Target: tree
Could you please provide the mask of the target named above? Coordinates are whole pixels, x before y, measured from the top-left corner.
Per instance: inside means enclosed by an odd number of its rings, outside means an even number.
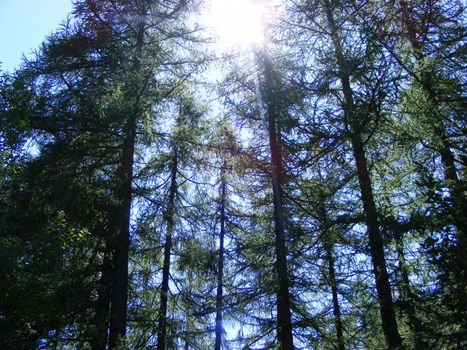
[[[266,51],[263,51],[258,58],[264,70],[264,75],[263,96],[266,106],[266,113],[270,152],[271,166],[271,181],[273,193],[275,233],[275,240],[276,268],[278,281],[277,302],[277,329],[278,341],[282,349],[287,350],[294,350],[292,330],[291,309],[289,290],[289,280],[287,266],[287,252],[285,238],[285,220],[283,210],[281,182],[283,181],[285,171],[282,162],[282,155],[280,150],[278,125],[280,118],[280,114],[278,82],[273,70],[272,63]]]
[[[8,349],[53,348],[81,349],[154,348],[161,349],[281,348],[456,349],[465,347],[465,146],[464,89],[465,53],[462,3],[442,0],[392,1],[324,0],[280,2],[280,16],[263,15],[265,41],[247,49],[236,47],[231,51],[212,45],[213,38],[200,35],[203,26],[199,11],[205,5],[203,1],[75,0],[73,16],[45,40],[33,59],[24,62],[18,71],[0,77],[0,284],[0,347]]]
[[[398,329],[385,257],[384,248],[373,191],[372,181],[365,149],[365,137],[371,137],[371,132],[368,136],[363,120],[369,120],[369,116],[378,116],[377,104],[373,106],[365,101],[360,105],[355,100],[357,94],[351,83],[352,78],[357,79],[361,78],[356,74],[361,74],[356,67],[357,62],[352,61],[359,59],[349,56],[352,50],[344,48],[345,42],[340,29],[343,24],[336,19],[335,12],[337,8],[345,11],[345,7],[326,1],[315,3],[314,9],[308,3],[300,7],[311,20],[316,16],[320,16],[321,23],[327,28],[326,32],[332,44],[332,51],[327,51],[328,55],[332,53],[335,75],[339,82],[342,95],[341,106],[343,114],[342,118],[343,126],[351,145],[356,168],[367,229],[374,272],[383,328],[388,344],[391,348],[402,348],[402,342]],[[372,43],[368,43],[365,49],[371,59],[373,50]],[[358,24],[355,28],[358,34]],[[339,16],[344,21],[345,17]]]

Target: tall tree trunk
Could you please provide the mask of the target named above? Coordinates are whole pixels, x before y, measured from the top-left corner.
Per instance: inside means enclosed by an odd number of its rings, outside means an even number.
[[[221,350],[222,340],[223,323],[222,319],[223,299],[223,285],[224,263],[224,246],[225,226],[226,216],[225,212],[226,200],[226,183],[225,174],[226,162],[224,161],[221,171],[221,179],[220,202],[220,222],[219,245],[219,255],[217,277],[216,307],[215,342],[215,350]]]
[[[122,154],[121,167],[118,176],[119,183],[116,192],[116,196],[119,202],[119,208],[116,219],[117,225],[115,238],[113,262],[114,270],[111,303],[109,345],[109,349],[115,349],[120,342],[124,341],[126,334],[127,316],[128,284],[128,264],[130,237],[130,219],[132,196],[131,185],[132,187],[134,156],[136,133],[137,120],[141,112],[137,97],[138,91],[133,91],[134,96],[128,96],[135,101],[125,126],[125,137],[122,149]],[[134,57],[132,71],[136,76],[140,71],[141,62],[140,62],[144,39],[146,17],[146,13],[144,10],[137,28],[136,53]]]
[[[112,265],[111,252],[106,250],[101,269],[101,277],[99,281],[98,299],[96,305],[96,313],[94,319],[94,332],[92,336],[91,345],[91,350],[105,350],[107,347],[107,340],[108,332],[111,290],[112,278]]]
[[[285,223],[283,210],[281,182],[284,172],[282,161],[282,156],[278,140],[278,136],[276,130],[279,117],[277,88],[273,78],[273,67],[265,48],[261,54],[264,72],[266,97],[268,129],[271,158],[271,178],[273,194],[275,233],[275,242],[276,268],[279,286],[277,294],[277,336],[282,350],[294,350],[291,316],[291,306],[289,288],[289,282],[287,264],[287,252],[285,238]]]
[[[338,345],[338,350],[344,350],[345,348],[344,343],[342,322],[340,306],[338,298],[337,279],[336,281],[335,271],[333,251],[333,245],[329,237],[325,237],[324,245],[326,254],[326,259],[328,263],[330,281],[332,294],[334,323],[336,328],[336,333]],[[327,235],[328,233],[324,234]]]
[[[172,159],[171,178],[167,210],[165,214],[165,218],[167,225],[166,238],[164,248],[164,258],[163,265],[162,282],[160,296],[160,306],[158,326],[157,350],[165,350],[167,345],[167,341],[166,337],[167,333],[167,312],[169,288],[170,266],[172,243],[172,238],[174,227],[174,214],[175,198],[177,190],[177,186],[178,154],[177,148],[175,147]]]
[[[116,240],[114,249],[113,260],[114,271],[111,304],[110,331],[109,342],[110,349],[116,348],[119,342],[124,340],[126,333],[127,311],[128,287],[128,267],[129,245],[129,231],[131,204],[132,197],[131,190],[133,160],[136,119],[133,115],[127,126],[129,130],[128,136],[124,142],[122,168],[120,178],[121,183],[117,196],[121,204],[119,210],[119,214],[117,218],[118,224]]]
[[[191,326],[189,316],[192,312],[192,305],[189,305],[185,306],[185,331],[183,335],[184,343],[184,348],[185,350],[189,350],[191,342],[190,336],[192,336],[191,331]],[[189,286],[187,290],[187,295],[191,297],[192,291],[192,282],[193,278],[192,271],[189,267],[188,269],[186,278],[188,282],[187,285]]]
[[[343,329],[341,313],[338,295],[337,281],[335,271],[335,264],[333,252],[333,247],[334,243],[328,228],[328,222],[325,204],[324,194],[319,197],[320,202],[319,211],[320,219],[322,223],[323,243],[325,254],[325,258],[328,263],[329,280],[331,288],[333,307],[334,324],[336,329],[337,345],[338,350],[345,350],[345,347],[343,335]],[[321,173],[321,169],[319,168],[320,179],[322,179]]]
[[[323,0],[327,19],[334,47],[344,96],[343,109],[346,122],[351,127],[351,141],[354,159],[355,159],[366,224],[369,237],[369,243],[373,266],[373,270],[375,277],[383,331],[387,342],[391,349],[403,349],[402,342],[399,334],[386,264],[384,253],[384,248],[378,221],[377,211],[373,195],[373,191],[361,134],[360,126],[358,122],[353,100],[353,92],[350,85],[350,73],[346,70],[350,65],[346,63],[331,6],[328,0]]]
[[[394,307],[384,253],[384,248],[378,221],[376,208],[373,195],[371,182],[363,146],[360,135],[352,135],[352,144],[354,156],[357,165],[357,169],[365,216],[365,221],[368,229],[370,250],[373,264],[373,270],[375,277],[383,330],[388,344],[391,349],[402,349],[402,342],[398,330]]]
[[[396,248],[401,278],[399,285],[400,294],[402,299],[402,309],[406,314],[408,318],[408,323],[414,335],[415,340],[414,347],[415,350],[422,350],[427,348],[427,345],[423,343],[422,325],[420,320],[417,315],[415,307],[416,298],[410,287],[410,283],[405,258],[403,240],[400,230],[396,227],[395,234]]]

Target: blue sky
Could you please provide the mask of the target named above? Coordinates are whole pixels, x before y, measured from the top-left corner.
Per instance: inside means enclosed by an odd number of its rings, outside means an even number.
[[[30,56],[33,50],[37,49],[46,36],[58,28],[60,24],[72,10],[71,0],[0,0],[0,70],[5,71],[12,71],[21,63],[22,55]]]

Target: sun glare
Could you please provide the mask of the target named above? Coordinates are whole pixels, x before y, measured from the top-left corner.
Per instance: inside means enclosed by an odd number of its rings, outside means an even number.
[[[206,24],[212,31],[219,45],[228,47],[237,45],[244,46],[262,42],[264,39],[264,23],[267,8],[262,0],[211,0],[205,14],[205,20]]]

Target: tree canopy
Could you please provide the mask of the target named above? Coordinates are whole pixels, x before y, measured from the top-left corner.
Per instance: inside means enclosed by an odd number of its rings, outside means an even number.
[[[467,226],[466,9],[461,0],[276,0],[244,1],[239,14],[231,7],[232,39],[238,31],[238,42],[226,44],[209,16],[228,19],[210,10],[210,0],[74,0],[71,16],[14,73],[0,73],[0,349],[198,349],[394,349],[465,349],[467,345]],[[251,42],[240,28],[255,19],[262,33],[251,33]]]

